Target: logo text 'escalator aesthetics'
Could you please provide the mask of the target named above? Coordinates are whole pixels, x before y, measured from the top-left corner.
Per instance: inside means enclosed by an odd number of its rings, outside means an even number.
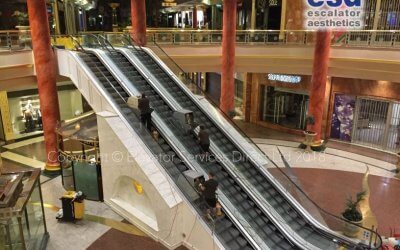
[[[306,2],[305,6],[306,6],[305,10],[303,14],[304,18],[304,25],[305,29],[310,30],[322,30],[326,29],[337,30],[362,30],[364,25],[364,10],[363,8],[365,0],[303,0]]]

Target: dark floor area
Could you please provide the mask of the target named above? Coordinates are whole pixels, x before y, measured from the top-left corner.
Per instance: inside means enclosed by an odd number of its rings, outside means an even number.
[[[87,250],[108,250],[112,249],[125,250],[165,250],[168,249],[161,244],[155,241],[148,237],[137,236],[121,232],[115,229],[110,229],[92,244]],[[175,250],[186,250],[188,249],[182,246]]]

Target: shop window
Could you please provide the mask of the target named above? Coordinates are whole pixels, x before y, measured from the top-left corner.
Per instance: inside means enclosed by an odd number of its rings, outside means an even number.
[[[334,101],[330,138],[381,149],[396,152],[399,150],[400,135],[400,103],[386,100],[382,100],[365,97],[359,97],[340,94],[336,94]]]
[[[40,107],[39,95],[37,89],[27,89],[29,90],[16,91],[7,93],[8,101],[8,105],[12,127],[14,135],[14,139],[20,139],[29,136],[34,136],[43,133],[42,118],[42,113]],[[83,108],[82,97],[79,91],[72,85],[64,85],[58,87],[58,96],[61,120],[66,120],[82,114]],[[89,105],[87,109],[91,109]]]
[[[42,121],[42,117],[40,108],[39,95],[32,95],[30,96],[26,96],[15,98],[10,98],[9,102],[11,118],[13,126],[14,134],[18,135],[21,134],[30,134],[37,133],[43,130]]]
[[[309,100],[309,96],[307,94],[303,93],[298,90],[294,90],[262,85],[260,89],[261,90],[260,97],[260,116],[260,120],[263,121],[281,125],[288,128],[297,129],[305,129],[305,120],[307,112]]]

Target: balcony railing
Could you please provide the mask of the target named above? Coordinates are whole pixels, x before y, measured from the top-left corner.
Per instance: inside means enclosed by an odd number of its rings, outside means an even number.
[[[315,42],[315,31],[297,30],[287,30],[283,31],[273,30],[238,30],[236,36],[236,42],[238,45],[277,46],[312,46]],[[147,39],[149,44],[156,43],[162,45],[218,45],[222,43],[222,30],[191,30],[169,29],[148,29],[147,34]],[[357,47],[382,48],[400,48],[400,30],[386,31],[362,30],[364,31],[332,31],[332,46]],[[14,31],[0,31],[0,50],[18,50],[31,49],[31,40],[29,31],[22,32]],[[93,32],[81,33],[81,35],[90,34],[103,34],[109,41],[120,41],[120,36],[129,31],[122,32]],[[64,45],[68,47],[73,47],[73,44],[67,44],[70,40],[67,35],[52,36],[52,41],[53,45]]]
[[[275,30],[238,30],[236,36],[236,44],[255,45],[313,45],[315,42],[315,35],[316,31],[292,30],[279,31]],[[336,46],[378,47],[400,48],[400,31],[379,31],[366,30],[362,31],[332,31],[332,45]],[[222,44],[222,31],[204,30],[157,30],[148,30],[147,37],[149,43],[155,42],[159,44],[178,45],[189,45]]]
[[[28,31],[0,31],[0,51],[3,50],[7,50],[11,51],[16,50],[29,50],[32,48],[31,43],[31,39],[30,32]]]

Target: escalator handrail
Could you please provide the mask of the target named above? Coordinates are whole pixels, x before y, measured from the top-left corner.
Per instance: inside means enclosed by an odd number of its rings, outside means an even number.
[[[75,36],[71,35],[68,36],[71,38],[71,39],[74,45],[76,50],[79,51],[79,50],[85,53],[87,52],[85,50],[79,41]]]
[[[135,40],[133,36],[129,33],[127,33],[126,36],[123,37],[128,41],[129,45],[130,45],[137,51],[143,51],[142,47],[139,43],[138,44]],[[132,42],[133,40],[133,44]]]
[[[164,90],[156,86],[153,86],[153,87],[164,100],[171,108],[172,109],[179,109],[182,107],[178,104],[174,104],[170,103],[170,98],[169,98],[164,94]],[[246,186],[241,183],[238,185],[241,186],[253,200],[253,202],[257,203],[257,200],[246,187]],[[134,65],[142,75],[143,75],[147,74],[138,68],[140,68],[135,62],[130,60],[129,58],[130,57],[125,54],[125,55],[132,65]],[[266,215],[269,219],[272,219],[268,211],[265,207],[261,209]],[[295,239],[291,239],[293,238],[287,240],[292,243],[292,241],[295,241]],[[199,171],[197,167],[195,170],[201,172],[203,171]],[[281,232],[282,231],[285,229],[281,228]],[[121,49],[121,51],[125,50],[126,49]],[[152,86],[151,82],[152,82],[150,79],[150,83]]]
[[[100,37],[94,34],[88,33],[90,34],[81,35],[83,36],[87,36],[95,38],[95,39],[100,47],[103,49],[107,50],[107,51],[111,52],[107,46],[101,42]]]
[[[157,126],[156,127],[164,139],[170,147],[174,149],[175,153],[181,157],[179,158],[185,158],[185,156],[181,154],[182,152],[176,149],[175,145],[169,140],[171,139],[167,136],[171,133],[164,131],[166,126],[165,126],[163,121],[159,120],[161,119],[157,113],[153,113],[152,117],[153,121]],[[251,242],[250,244],[258,249],[260,249],[256,247],[258,244],[253,242],[253,239],[250,237],[246,237],[250,234],[244,229],[245,227],[238,222],[235,222],[236,218],[229,216],[236,226],[242,233],[247,240],[247,241]],[[144,78],[148,83],[148,84],[152,85],[150,80],[143,76],[146,75],[135,62],[130,60],[121,50],[120,52],[131,64]],[[119,70],[121,69],[113,68],[109,65],[105,64],[106,67],[109,68],[110,72],[115,76],[121,74],[125,73]],[[168,99],[166,99],[160,92],[159,94],[171,108],[176,105],[169,103]],[[183,161],[190,170],[194,168],[188,163],[191,161]],[[121,80],[123,81],[118,81],[122,84],[131,84],[129,80],[127,81]],[[226,212],[230,212],[228,208],[222,204]],[[140,92],[134,86],[133,88],[134,92]],[[126,89],[131,89],[126,86],[121,86]],[[209,208],[208,204],[204,204]],[[104,59],[98,58],[102,61]],[[171,126],[175,124],[170,123]],[[196,191],[193,187],[192,189]],[[110,60],[114,60],[110,58]],[[120,49],[116,50],[119,51]],[[155,91],[159,92],[158,90]],[[215,222],[214,225],[215,228]]]
[[[86,54],[88,54],[95,55],[107,70],[112,74],[113,78],[119,82],[124,91],[125,91],[131,95],[132,97],[133,95],[133,93],[132,93],[128,90],[125,88],[124,84],[121,84],[121,81],[114,77],[113,73],[115,73],[105,65],[104,64],[101,60],[97,55],[91,52],[86,52]],[[99,71],[102,75],[112,87],[114,91],[118,94],[120,98],[126,102],[126,100],[125,99],[113,85],[99,68],[98,66],[94,64],[95,66]],[[197,194],[198,192],[193,186],[192,188]],[[94,62],[90,57],[90,61],[93,63]],[[208,208],[212,208],[207,205],[209,204],[206,204]]]
[[[103,40],[104,44],[104,46],[107,50],[108,51],[111,53],[113,51],[114,53],[116,50],[109,40],[103,35],[100,35],[99,33],[98,37]],[[110,51],[107,46],[106,44],[107,44],[111,47],[112,51]]]
[[[365,230],[371,232],[371,239],[374,234],[378,237],[380,245],[382,240],[380,235],[376,232],[372,230],[356,224],[350,221],[348,221],[327,211],[322,208],[309,197],[296,183],[292,181],[288,175],[266,154],[265,154],[255,142],[245,134],[243,130],[235,123],[232,120],[227,114],[223,112],[207,93],[202,90],[198,85],[194,83],[187,77],[187,73],[162,49],[155,41],[154,43],[157,48],[161,50],[168,59],[172,61],[179,70],[184,73],[185,77],[185,81],[189,81],[189,83],[197,88],[197,90],[201,92],[206,98],[233,127],[237,129],[237,130],[242,136],[250,141],[259,151],[261,153],[266,157],[291,184],[315,206],[322,212],[340,221],[347,222]],[[340,237],[340,241],[346,242],[349,244],[354,245],[354,242],[348,242],[348,240],[344,238]],[[339,238],[334,235],[328,234],[332,237]],[[320,228],[317,227],[317,229],[325,231]],[[313,223],[309,223],[314,227]],[[136,41],[131,37],[134,42]],[[381,246],[376,247],[373,248],[378,248]],[[369,247],[371,248],[371,244]]]
[[[119,96],[124,102],[126,102],[125,98],[124,98],[108,79],[104,74],[99,68],[96,64],[94,64],[95,66],[102,75],[112,87],[113,89]],[[207,207],[210,208],[210,207],[205,201],[198,193],[198,192],[194,187],[189,184],[190,188],[192,188],[199,196],[201,200],[201,203]],[[211,221],[211,227],[212,225],[211,231],[214,235],[215,231],[215,221],[213,218]],[[193,204],[187,199],[187,200],[194,208],[199,214],[201,211],[195,208],[197,206]],[[102,63],[100,59],[99,60],[113,76],[113,72],[108,69],[108,67]],[[89,54],[94,55],[97,57],[99,57],[91,52],[85,52],[85,54]],[[166,171],[169,176],[173,179],[171,175],[170,175],[168,171]],[[94,62],[90,57],[90,62],[94,63]],[[124,88],[123,87],[124,91],[130,92]],[[179,190],[179,187],[175,184],[178,190]],[[149,149],[150,153],[151,151],[152,150],[147,147]],[[186,196],[182,193],[183,196],[185,197]],[[221,239],[220,242],[223,242]],[[115,80],[116,80],[119,82],[116,78]],[[115,78],[114,75],[113,78]],[[139,137],[141,137],[140,134]],[[162,165],[161,162],[160,165]],[[121,114],[124,116],[122,113]]]

